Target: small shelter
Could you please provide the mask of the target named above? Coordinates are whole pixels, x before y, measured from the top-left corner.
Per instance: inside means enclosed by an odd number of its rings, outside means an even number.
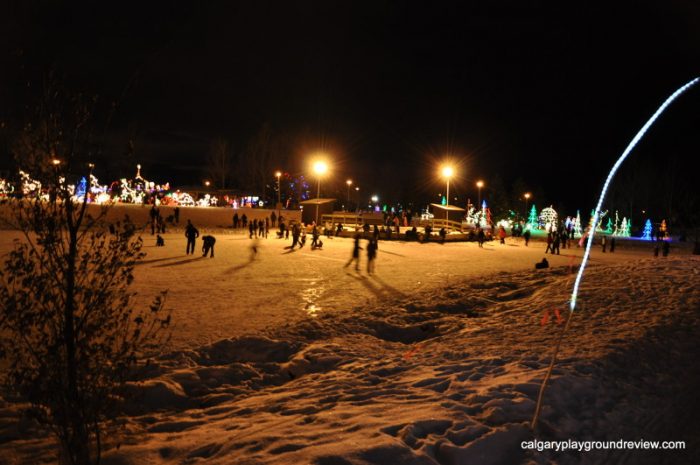
[[[444,205],[432,203],[430,207],[433,207],[433,215],[436,220],[448,220],[457,222],[461,223],[465,215],[466,209],[451,205]]]
[[[327,198],[316,198],[300,202],[300,206],[302,206],[302,223],[309,224],[315,222],[317,215],[320,223],[324,214],[332,214],[334,210],[334,204],[337,199]]]

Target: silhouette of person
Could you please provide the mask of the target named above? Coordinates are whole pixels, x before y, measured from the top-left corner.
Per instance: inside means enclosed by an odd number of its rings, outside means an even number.
[[[206,257],[209,252],[210,254],[210,258],[214,258],[214,246],[216,241],[215,237],[210,235],[206,235],[202,237],[203,245],[203,257]]]
[[[174,210],[174,220],[176,224],[179,224],[179,220],[180,212],[179,206],[176,206]]]
[[[196,238],[199,237],[199,232],[194,226],[188,218],[187,225],[185,230],[185,234],[187,241],[186,254],[194,254]]]
[[[377,253],[377,241],[371,238],[367,246],[367,256],[368,260],[367,267],[367,273],[372,274],[375,269],[375,261]]]
[[[354,260],[356,263],[355,268],[357,272],[359,270],[360,250],[363,250],[360,246],[360,240],[361,236],[358,232],[354,237],[354,243],[352,255],[349,261],[344,266],[346,269]]]

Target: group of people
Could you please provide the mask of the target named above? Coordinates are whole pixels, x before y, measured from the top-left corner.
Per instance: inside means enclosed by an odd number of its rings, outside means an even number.
[[[196,247],[196,240],[199,236],[199,232],[195,226],[191,222],[188,218],[185,230],[185,236],[187,240],[186,253],[187,255],[194,254]],[[206,235],[202,236],[203,248],[202,246],[203,257],[209,255],[212,259],[214,256],[214,247],[216,240],[214,236]]]
[[[378,239],[373,235],[369,237],[367,247],[367,273],[370,274],[374,273],[375,269],[375,264],[378,248]],[[345,268],[349,267],[354,262],[355,264],[355,270],[359,272],[360,262],[360,252],[362,248],[360,245],[361,235],[359,232],[355,234],[354,238],[352,254],[350,260],[345,264]]]

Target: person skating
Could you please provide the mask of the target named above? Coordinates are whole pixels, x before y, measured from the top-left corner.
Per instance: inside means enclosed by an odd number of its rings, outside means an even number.
[[[355,260],[355,267],[356,271],[359,271],[360,249],[361,251],[362,249],[360,246],[360,240],[361,236],[358,232],[354,237],[354,243],[353,250],[351,258],[344,267],[347,268]]]
[[[523,237],[525,240],[525,244],[526,248],[528,246],[531,235],[531,233],[530,229],[526,229],[524,233],[523,232]]]
[[[367,273],[372,274],[375,269],[375,261],[377,253],[377,242],[371,238],[367,246],[367,256],[368,260],[367,265]]]
[[[606,253],[607,239],[608,238],[604,235],[601,239],[602,253]]]
[[[483,248],[483,244],[485,241],[485,233],[483,229],[484,228],[479,227],[477,232],[477,236],[478,246],[481,248]]]
[[[441,240],[441,244],[444,244],[446,237],[446,233],[447,235],[446,229],[443,227],[442,227],[439,232],[440,240]]]
[[[273,211],[270,216],[271,224],[272,228],[275,228],[275,225],[277,217],[274,211]]]
[[[610,253],[614,253],[616,244],[616,241],[614,235],[611,239],[610,244]]]
[[[252,239],[254,234],[255,229],[253,221],[248,224],[249,235],[249,239]]]
[[[176,206],[173,213],[174,213],[174,222],[177,224],[179,224],[179,220],[180,212],[179,206]]]
[[[553,234],[553,239],[551,252],[552,254],[556,253],[558,256],[560,253],[560,238],[559,233],[555,231]]]
[[[155,235],[156,231],[159,214],[158,208],[157,208],[155,204],[151,208],[150,212],[151,232],[152,235]]]
[[[318,228],[315,223],[314,223],[312,231],[312,239],[311,248],[314,249],[318,246],[318,242],[320,235],[318,229]]]
[[[209,252],[210,254],[210,258],[214,258],[214,247],[216,240],[214,236],[208,235],[202,236],[203,244],[203,257],[206,257]]]
[[[500,240],[500,244],[505,245],[505,241],[507,234],[505,229],[502,225],[501,227],[500,225],[498,235]]]
[[[235,212],[232,219],[233,223],[233,228],[236,229],[239,227],[239,217],[237,212]]]
[[[549,232],[547,236],[547,238],[546,245],[547,243],[546,249],[544,253],[546,254],[548,252],[553,253],[553,247],[552,249],[553,240],[553,236],[551,232]]]
[[[187,241],[186,254],[194,254],[196,238],[199,237],[199,232],[194,226],[188,218],[187,225],[185,230],[185,234]]]

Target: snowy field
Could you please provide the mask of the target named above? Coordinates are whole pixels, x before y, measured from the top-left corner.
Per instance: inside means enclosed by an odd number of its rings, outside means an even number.
[[[155,247],[152,235],[144,235],[148,256],[137,268],[135,288],[143,305],[165,288],[175,324],[169,355],[132,384],[126,437],[104,458],[104,464],[346,464],[657,463],[700,463],[697,391],[700,385],[696,359],[700,348],[700,259],[674,246],[669,258],[653,258],[650,244],[619,245],[615,253],[602,254],[597,246],[582,286],[579,310],[574,316],[547,394],[538,431],[534,434],[527,426],[555,338],[562,328],[552,309],[565,309],[582,249],[562,249],[560,256],[547,255],[552,269],[534,271],[534,263],[544,258],[544,243],[508,239],[507,244],[433,243],[380,242],[375,275],[367,276],[364,249],[360,272],[344,267],[351,255],[352,239],[325,237],[323,250],[302,249],[289,252],[290,241],[263,238],[253,261],[248,236],[216,227],[210,231],[217,237],[215,258],[186,255],[183,231],[165,233],[165,247]],[[16,406],[0,402],[0,463],[35,463],[55,461],[51,443],[28,422],[16,419]],[[686,451],[542,452],[523,450],[520,443],[534,438],[564,440],[685,440]],[[17,232],[1,231],[0,253],[6,252]]]

